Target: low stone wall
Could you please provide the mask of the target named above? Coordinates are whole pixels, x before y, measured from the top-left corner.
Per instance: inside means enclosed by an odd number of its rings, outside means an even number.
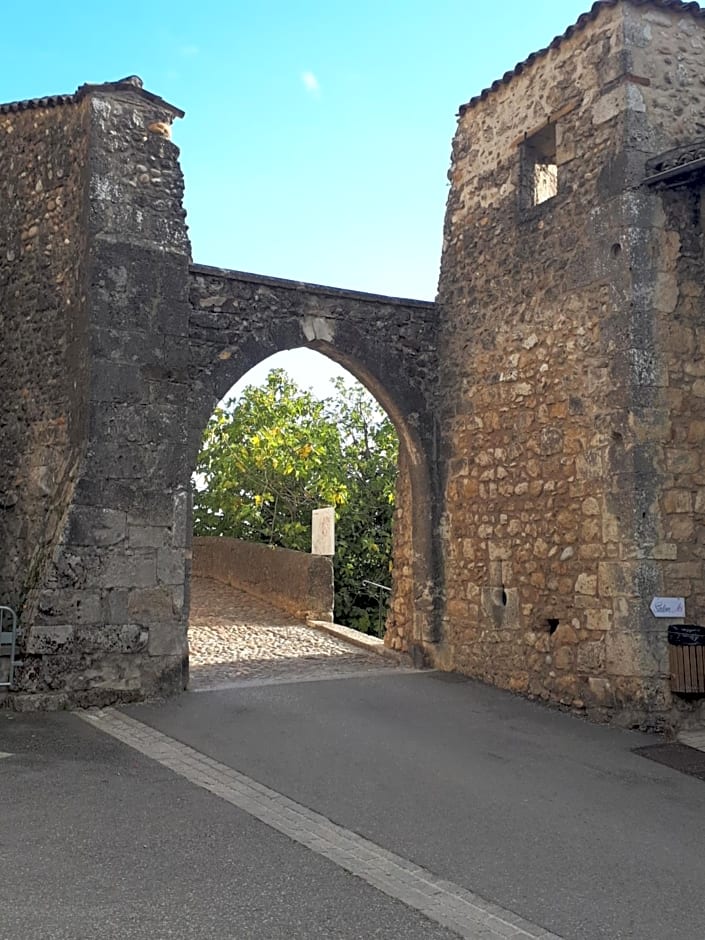
[[[225,583],[261,598],[303,620],[310,619],[333,622],[334,589],[332,561],[328,557],[308,554],[251,542],[219,537],[196,537],[193,541],[193,576],[206,577]]]

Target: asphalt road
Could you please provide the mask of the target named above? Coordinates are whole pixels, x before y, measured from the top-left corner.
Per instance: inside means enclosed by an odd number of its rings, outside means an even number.
[[[411,861],[570,940],[703,940],[705,784],[633,754],[631,748],[658,741],[643,735],[598,727],[472,682],[434,674],[374,676],[191,693],[168,703],[130,707],[126,713]],[[74,940],[190,938],[216,940],[297,940],[370,938],[448,940],[453,934],[243,812],[69,714],[24,716],[0,713],[0,750],[14,755],[0,760],[0,940]]]
[[[630,749],[658,741],[640,734],[596,726],[472,682],[436,674],[379,677],[237,689],[188,695],[167,705],[132,707],[128,713],[418,864],[570,940],[701,940],[705,935],[702,913],[705,884],[705,783],[634,755]]]
[[[377,938],[452,940],[454,935],[313,853],[68,714],[29,716],[0,714],[0,749],[14,755],[0,760],[0,936],[4,940],[310,940]]]

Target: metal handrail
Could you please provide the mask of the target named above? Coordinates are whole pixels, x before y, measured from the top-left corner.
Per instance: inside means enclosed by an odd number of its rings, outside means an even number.
[[[8,680],[4,682],[0,681],[0,687],[11,687],[14,679],[14,672],[16,648],[17,624],[17,616],[15,612],[12,608],[0,605],[0,655],[8,656],[2,653],[2,647],[9,647],[9,669]],[[9,620],[11,625],[10,629],[6,629],[6,621]]]
[[[381,636],[382,629],[383,609],[383,597],[385,592],[391,594],[391,588],[374,581],[363,579],[362,584],[378,589],[376,594],[378,601],[378,632]]]
[[[391,593],[391,588],[373,581],[369,580],[363,579],[362,584],[373,586],[381,590],[386,592]]]

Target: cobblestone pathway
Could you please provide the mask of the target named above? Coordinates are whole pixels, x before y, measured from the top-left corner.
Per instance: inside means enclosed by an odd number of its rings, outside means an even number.
[[[309,627],[304,623],[252,596],[211,579],[193,578],[191,588],[191,611],[189,629],[190,661],[190,687],[195,690],[215,687],[242,680],[272,680],[327,678],[365,671],[388,671],[400,668],[396,661],[374,653],[368,653],[346,642]]]

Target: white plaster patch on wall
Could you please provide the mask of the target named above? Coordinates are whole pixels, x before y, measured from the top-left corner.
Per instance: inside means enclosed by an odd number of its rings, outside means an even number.
[[[311,342],[317,340],[333,343],[335,336],[335,323],[328,318],[306,315],[303,319],[301,324],[304,335],[307,341]]]
[[[638,385],[656,385],[656,374],[653,355],[650,351],[632,348],[629,352],[631,371],[631,381]]]
[[[648,22],[656,24],[660,26],[671,27],[673,24],[671,17],[668,13],[652,10],[643,14],[643,19]]]
[[[110,102],[105,98],[98,96],[91,96],[90,100],[93,111],[99,114],[106,115],[110,114]]]
[[[637,85],[631,83],[627,85],[626,92],[626,105],[627,109],[636,112],[646,112],[646,106],[643,94],[640,87]]]
[[[93,199],[108,201],[112,201],[118,197],[118,188],[114,180],[107,177],[101,177],[96,175],[91,178],[91,195]]]

